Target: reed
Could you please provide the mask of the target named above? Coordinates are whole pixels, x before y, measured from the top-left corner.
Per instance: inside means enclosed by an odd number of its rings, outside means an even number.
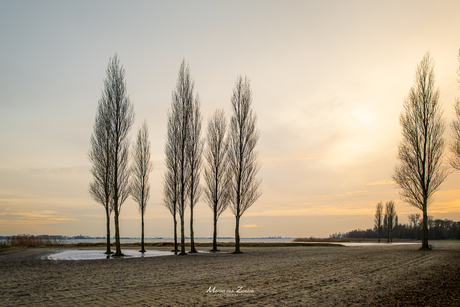
[[[42,235],[38,236],[22,234],[21,235],[17,235],[6,237],[0,244],[0,248],[15,247],[36,247],[45,246],[47,247],[52,246],[63,245],[62,239],[55,236]]]

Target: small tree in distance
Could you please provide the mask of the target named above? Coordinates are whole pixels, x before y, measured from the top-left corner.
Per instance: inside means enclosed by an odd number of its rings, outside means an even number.
[[[252,94],[249,80],[240,76],[237,79],[231,100],[233,113],[230,123],[228,152],[229,162],[230,180],[229,187],[231,207],[236,219],[235,234],[235,249],[234,253],[241,253],[240,248],[239,223],[241,217],[248,208],[254,204],[261,194],[260,187],[261,181],[255,177],[259,169],[255,147],[259,138],[259,131],[255,128],[257,118],[251,109],[252,99]]]
[[[396,213],[395,204],[393,200],[386,202],[385,211],[386,225],[387,229],[386,230],[388,235],[387,236],[387,242],[392,242],[393,236],[393,231],[396,219]]]
[[[378,238],[380,243],[381,239],[381,234],[383,218],[383,207],[382,202],[379,202],[376,207],[376,211],[374,221],[375,224],[374,225],[375,231],[378,232]]]
[[[206,163],[204,175],[206,183],[204,194],[204,199],[213,212],[213,246],[212,251],[218,251],[217,246],[217,222],[220,215],[229,206],[229,179],[228,158],[227,154],[228,144],[225,137],[227,126],[225,118],[224,110],[216,110],[208,123],[207,132],[207,144],[205,154]]]
[[[434,194],[448,175],[448,170],[443,164],[445,143],[442,136],[445,129],[445,124],[442,118],[442,110],[439,101],[439,90],[434,89],[435,78],[433,61],[427,53],[417,67],[415,77],[414,85],[404,103],[404,110],[400,116],[400,122],[403,138],[399,145],[398,152],[398,158],[400,162],[395,168],[392,177],[399,188],[401,198],[409,204],[420,209],[423,214],[423,224],[422,249],[428,249],[428,207],[431,203]]]
[[[138,203],[141,216],[141,248],[140,252],[145,253],[144,238],[144,219],[147,203],[150,196],[150,192],[149,175],[153,168],[153,166],[150,160],[150,142],[148,139],[148,126],[145,120],[138,132],[136,140],[132,154],[133,158],[131,194],[134,200]]]

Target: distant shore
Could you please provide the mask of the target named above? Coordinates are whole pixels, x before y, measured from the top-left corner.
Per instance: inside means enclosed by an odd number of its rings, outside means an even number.
[[[378,243],[378,239],[323,239],[299,238],[298,239],[286,240],[269,239],[261,242],[257,239],[243,241],[239,244],[243,247],[276,247],[299,246],[336,246],[347,245],[347,243]],[[25,240],[19,241],[9,245],[0,245],[0,251],[11,248],[25,248],[29,247],[33,248],[54,247],[106,247],[106,242],[103,240],[97,240],[97,242],[93,242],[90,240],[80,240],[67,241],[63,240],[31,240],[26,238]],[[160,242],[151,242],[147,241],[143,244],[147,247],[173,247],[175,243],[171,240],[167,240]],[[121,247],[123,248],[140,246],[140,240],[122,240]],[[234,240],[229,240],[226,242],[218,241],[218,247],[234,247],[235,245]],[[195,247],[212,247],[212,242],[195,242]],[[393,240],[394,243],[401,243],[406,242],[417,243],[421,241],[397,239],[399,240]],[[188,247],[191,245],[190,241],[186,241],[184,246]],[[111,246],[115,248],[115,242],[111,242]],[[382,239],[381,243],[383,244],[388,243]],[[178,240],[178,246],[180,246],[180,240]]]
[[[12,236],[0,237],[0,250],[13,247],[61,247],[65,246],[70,247],[101,247],[106,246],[106,239],[83,238],[81,239],[63,238],[62,236],[49,236],[18,235]],[[242,246],[249,247],[259,247],[263,246],[267,247],[304,245],[307,243],[313,243],[317,245],[323,243],[324,247],[330,244],[347,243],[374,242],[378,242],[377,238],[346,238],[342,239],[330,238],[299,238],[263,237],[261,238],[242,238],[241,241]],[[173,246],[174,242],[172,238],[145,238],[145,245],[150,247],[161,246]],[[121,247],[127,247],[140,246],[140,238],[121,238]],[[212,238],[195,238],[195,245],[199,247],[207,247],[212,246]],[[234,238],[219,237],[217,241],[219,246],[224,247],[234,246]],[[415,240],[399,239],[394,239],[393,242],[419,242]],[[190,246],[190,240],[186,238],[186,246]],[[111,245],[114,246],[114,241],[112,238]],[[380,241],[385,244],[385,238]],[[177,240],[178,244],[180,244],[180,239]]]
[[[293,242],[289,243],[277,242],[270,243],[270,242],[244,242],[239,244],[242,247],[277,247],[300,246],[341,246],[339,245],[331,243],[319,242]],[[102,248],[107,246],[107,244],[102,242],[95,243],[87,242],[83,242],[81,243],[63,243],[45,244],[4,247],[3,250],[11,248],[41,248],[64,247],[97,247]],[[147,247],[173,247],[175,242],[160,242],[148,243],[148,242],[143,244]],[[135,247],[139,247],[141,242],[134,242],[132,243],[122,243],[120,244],[122,248]],[[235,246],[234,242],[218,242],[218,248],[223,247],[233,247]],[[195,243],[195,247],[212,247],[212,243]],[[190,247],[190,242],[186,242],[185,245],[186,247]],[[115,243],[111,242],[111,247],[115,248]],[[178,243],[179,248],[181,243]]]

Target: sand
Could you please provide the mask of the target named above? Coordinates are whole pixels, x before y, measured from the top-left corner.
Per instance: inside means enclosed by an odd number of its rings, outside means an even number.
[[[437,247],[432,251],[426,252],[418,251],[419,245],[348,247],[245,247],[242,254],[237,255],[231,254],[232,248],[222,248],[223,253],[203,253],[184,256],[165,256],[145,258],[90,260],[42,260],[45,256],[66,249],[60,248],[20,249],[0,252],[0,301],[2,306],[163,306],[271,306],[328,306],[337,305],[370,306],[409,287],[415,287],[420,283],[440,274],[451,266],[458,268],[460,259],[460,242],[429,242]]]

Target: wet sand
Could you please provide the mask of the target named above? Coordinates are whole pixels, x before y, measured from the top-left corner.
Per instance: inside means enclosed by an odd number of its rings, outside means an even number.
[[[328,247],[297,246],[291,247],[243,247],[243,254],[231,254],[232,248],[222,248],[223,253],[203,253],[184,256],[161,256],[157,257],[92,260],[43,260],[44,256],[67,249],[63,248],[17,249],[0,252],[0,301],[3,306],[80,306],[247,306],[327,306],[336,305],[371,306],[377,304],[390,304],[392,297],[405,289],[416,287],[420,283],[431,279],[451,269],[458,269],[460,258],[460,242],[440,242],[430,242],[436,249],[426,252],[418,251],[419,245],[347,247],[336,246]],[[153,248],[157,250],[168,250],[171,248]]]

